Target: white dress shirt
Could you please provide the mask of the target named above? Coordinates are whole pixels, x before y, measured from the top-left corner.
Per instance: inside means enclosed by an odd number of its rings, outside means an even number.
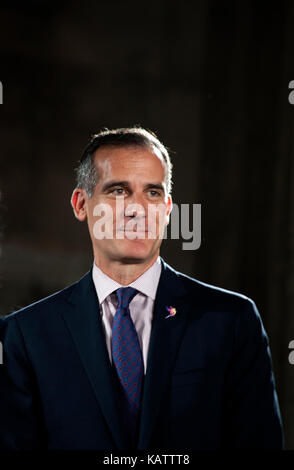
[[[143,358],[144,366],[144,373],[146,373],[149,344],[152,323],[154,303],[159,280],[161,272],[161,262],[159,256],[151,267],[132,283],[128,285],[138,290],[138,294],[132,300],[129,307],[131,317],[137,332]],[[117,297],[114,291],[120,288],[129,286],[123,286],[108,276],[99,269],[94,262],[92,272],[93,281],[95,286],[100,306],[100,312],[104,329],[106,341],[110,362],[112,363],[111,343],[112,335],[112,328],[113,320],[117,307]]]

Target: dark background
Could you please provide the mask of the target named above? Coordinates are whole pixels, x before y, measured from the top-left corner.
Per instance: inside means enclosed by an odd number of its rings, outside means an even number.
[[[288,84],[294,77],[294,2],[229,1],[209,0],[172,2],[162,0],[143,2],[129,0],[104,2],[92,1],[8,1],[0,3],[0,79],[3,84],[3,103],[0,107],[0,190],[2,194],[2,235],[0,315],[4,315],[64,287],[82,276],[92,265],[92,252],[86,225],[77,222],[72,213],[69,201],[75,182],[74,168],[90,136],[105,126],[110,128],[139,124],[158,133],[159,138],[171,149],[174,168],[174,201],[178,203],[202,203],[202,240],[200,249],[186,252],[181,249],[182,240],[165,241],[161,253],[172,266],[203,281],[243,293],[255,300],[269,337],[275,375],[288,449],[294,449],[294,368],[288,361],[290,339],[294,339],[293,299],[294,221],[293,127],[294,111],[288,100]]]

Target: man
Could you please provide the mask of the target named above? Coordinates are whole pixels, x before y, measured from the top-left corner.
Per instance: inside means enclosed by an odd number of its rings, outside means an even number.
[[[2,335],[4,347],[4,363],[0,369],[1,394],[0,405],[0,442],[3,449],[105,449],[186,450],[254,448],[259,449],[283,449],[283,433],[267,335],[254,302],[243,295],[200,282],[172,269],[159,255],[164,230],[172,210],[171,189],[171,164],[167,150],[154,134],[141,128],[125,128],[103,131],[94,136],[86,148],[77,171],[78,183],[71,200],[75,216],[80,221],[87,221],[94,254],[93,267],[81,280],[61,291],[5,317]]]

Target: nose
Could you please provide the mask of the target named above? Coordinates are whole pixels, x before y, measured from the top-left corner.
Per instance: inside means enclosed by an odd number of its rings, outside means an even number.
[[[134,193],[133,193],[131,197],[129,197],[126,203],[125,210],[125,216],[136,217],[145,217],[146,215],[146,209],[144,199],[141,195]]]

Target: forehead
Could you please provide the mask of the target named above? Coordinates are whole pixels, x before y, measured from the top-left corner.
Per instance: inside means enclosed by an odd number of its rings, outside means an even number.
[[[98,149],[94,154],[94,161],[99,172],[99,176],[105,177],[116,174],[127,174],[128,176],[135,175],[140,176],[140,174],[149,173],[155,174],[163,180],[165,176],[165,163],[159,150],[155,147],[129,146],[118,147],[116,146],[105,146]]]

